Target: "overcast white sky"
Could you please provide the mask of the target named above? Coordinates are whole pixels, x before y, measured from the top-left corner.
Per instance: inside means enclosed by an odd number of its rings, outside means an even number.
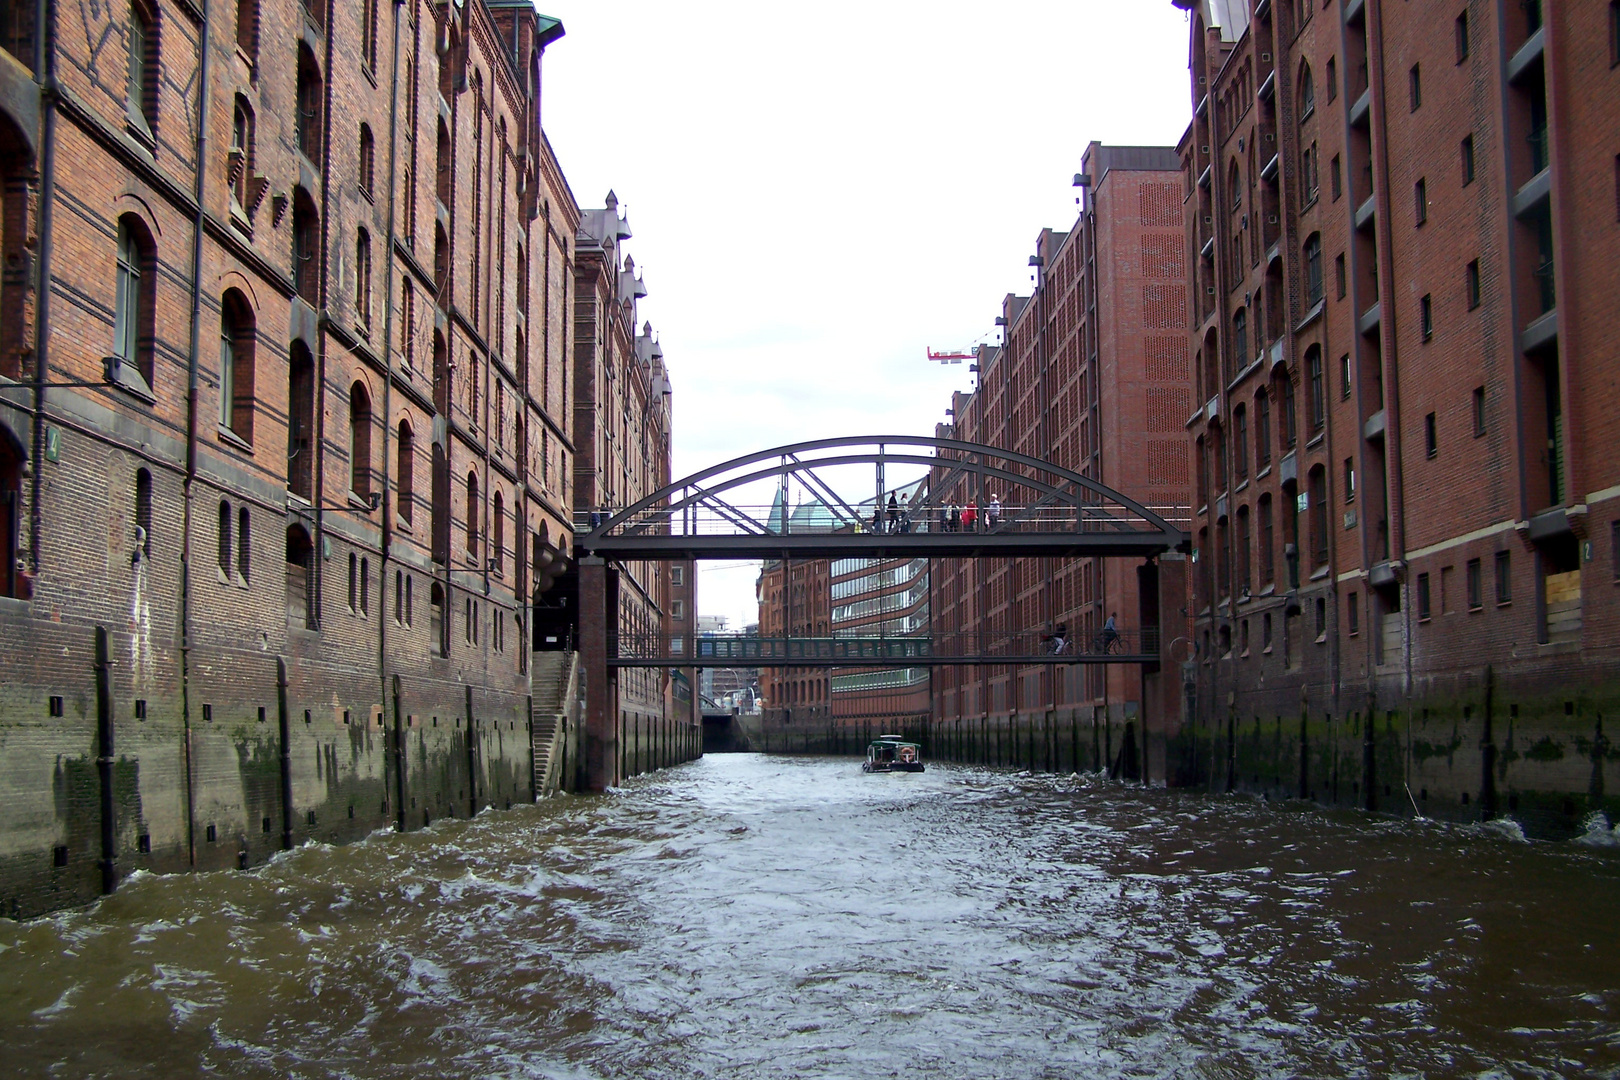
[[[731,457],[803,439],[845,434],[932,433],[955,389],[969,389],[967,367],[927,363],[924,351],[991,341],[1002,295],[1030,290],[1028,258],[1041,227],[1069,228],[1076,210],[1071,182],[1087,142],[1173,146],[1188,122],[1187,18],[1167,0],[1007,0],[997,4],[894,2],[786,4],[663,0],[548,0],[540,8],[563,21],[567,35],[548,48],[543,67],[543,123],[581,206],[600,206],[611,187],[628,213],[635,236],[625,247],[645,274],[649,294],[640,307],[661,339],[675,388],[675,476]],[[722,564],[699,574],[699,611],[752,622],[755,565]]]

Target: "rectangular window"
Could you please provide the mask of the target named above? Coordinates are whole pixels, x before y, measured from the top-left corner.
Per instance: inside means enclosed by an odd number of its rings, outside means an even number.
[[[680,587],[684,585],[684,567],[680,566],[673,566],[671,569],[671,583],[673,586]]]
[[[1471,559],[1467,564],[1466,568],[1467,582],[1466,581],[1468,607],[1472,611],[1480,610],[1483,605],[1482,594],[1482,565],[1480,559]]]
[[[1414,191],[1415,203],[1415,222],[1419,227],[1426,222],[1427,210],[1426,179],[1421,178],[1416,182]]]
[[[1359,593],[1352,591],[1347,595],[1347,608],[1348,630],[1350,636],[1358,636],[1360,628],[1360,614]]]
[[[684,619],[684,601],[677,599],[672,602],[671,609],[671,616],[675,619]]]
[[[1461,148],[1462,178],[1464,187],[1472,183],[1475,178],[1474,140],[1472,134],[1462,139]]]
[[[1425,342],[1433,337],[1432,301],[1430,294],[1425,294],[1420,299],[1420,316],[1422,335]]]
[[[1473,425],[1475,437],[1482,437],[1486,432],[1485,401],[1485,388],[1481,386],[1475,388],[1472,396],[1473,410]]]
[[[1330,57],[1326,63],[1326,89],[1327,99],[1330,103],[1336,99],[1338,88],[1336,57]]]
[[[1340,365],[1341,385],[1341,398],[1348,399],[1352,391],[1352,381],[1350,357],[1348,353],[1341,355]]]
[[[1320,643],[1326,641],[1326,607],[1325,598],[1318,597],[1315,601],[1314,609],[1315,613],[1316,641]]]
[[[1336,154],[1330,161],[1330,178],[1332,199],[1336,201],[1341,197],[1342,189],[1340,156]]]
[[[1509,551],[1504,550],[1496,552],[1495,559],[1495,584],[1496,602],[1499,606],[1511,603],[1511,555]]]
[[[1427,621],[1431,618],[1430,578],[1428,573],[1419,573],[1417,580],[1417,598],[1418,618],[1420,622]]]
[[[1470,51],[1469,19],[1466,9],[1456,17],[1455,25],[1456,62],[1460,64],[1468,58]]]
[[[1425,418],[1425,442],[1426,456],[1431,459],[1437,457],[1437,422],[1435,412],[1429,412]]]
[[[1481,302],[1481,291],[1479,261],[1476,259],[1467,264],[1465,275],[1466,283],[1467,306],[1470,311],[1478,308]]]
[[[1346,457],[1343,462],[1344,494],[1344,502],[1349,503],[1354,501],[1356,492],[1355,483],[1355,474],[1353,457]]]
[[[1347,290],[1346,269],[1346,262],[1345,255],[1341,252],[1335,259],[1336,298],[1341,300],[1345,298]]]
[[[1409,89],[1410,109],[1414,112],[1421,107],[1422,99],[1420,65],[1414,64],[1409,72]]]

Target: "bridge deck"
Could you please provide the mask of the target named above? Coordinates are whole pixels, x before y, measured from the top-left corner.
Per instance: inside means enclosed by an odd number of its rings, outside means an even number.
[[[1086,647],[1068,640],[1059,652],[1052,637],[1034,632],[1014,635],[946,634],[931,636],[873,638],[831,637],[764,638],[734,635],[679,639],[656,635],[625,635],[609,642],[609,667],[892,667],[1066,664],[1071,665],[1158,663],[1158,629],[1150,629],[1119,634],[1104,648],[1100,638]]]

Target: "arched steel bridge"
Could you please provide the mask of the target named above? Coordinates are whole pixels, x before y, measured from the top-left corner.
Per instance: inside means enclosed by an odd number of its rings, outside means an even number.
[[[1184,508],[1151,507],[1072,470],[1015,451],[953,439],[901,435],[832,438],[792,444],[742,456],[690,475],[615,513],[581,511],[576,528],[576,552],[587,561],[758,559],[842,559],[1080,557],[1154,558],[1172,550],[1188,551]],[[723,635],[676,642],[660,634],[628,636],[609,625],[604,642],[608,667],[819,666],[890,667],[950,664],[1149,663],[1159,660],[1156,627],[1126,631],[1117,642],[1071,642],[1060,652],[1036,630],[993,634],[956,633],[902,637],[763,638]],[[888,477],[897,466],[909,477],[910,501],[890,512],[887,496],[899,486]],[[977,520],[963,521],[960,510],[971,502],[978,506]],[[988,515],[994,497],[1001,514]],[[758,492],[775,490],[766,502]]]
[[[611,516],[581,511],[576,527],[576,551],[610,560],[805,559],[936,557],[959,558],[1039,556],[1152,558],[1170,550],[1189,551],[1188,535],[1163,515],[1184,518],[1186,508],[1151,508],[1080,473],[1018,452],[965,441],[919,436],[857,436],[800,442],[739,457],[682,478]],[[899,465],[927,470],[902,524],[887,514],[888,470]],[[980,510],[973,528],[951,529],[947,506],[965,506],[972,499]],[[849,475],[872,470],[871,499],[849,495]],[[743,502],[736,497],[774,481],[776,496],[771,503]],[[796,508],[788,503],[793,483],[812,501]],[[1003,510],[993,525],[985,513],[994,494]]]

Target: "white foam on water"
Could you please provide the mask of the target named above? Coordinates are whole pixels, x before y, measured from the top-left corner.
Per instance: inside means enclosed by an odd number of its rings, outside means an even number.
[[[1620,849],[1620,825],[1611,826],[1607,814],[1602,811],[1595,811],[1587,816],[1584,822],[1585,834],[1574,839],[1575,844],[1596,848]]]

